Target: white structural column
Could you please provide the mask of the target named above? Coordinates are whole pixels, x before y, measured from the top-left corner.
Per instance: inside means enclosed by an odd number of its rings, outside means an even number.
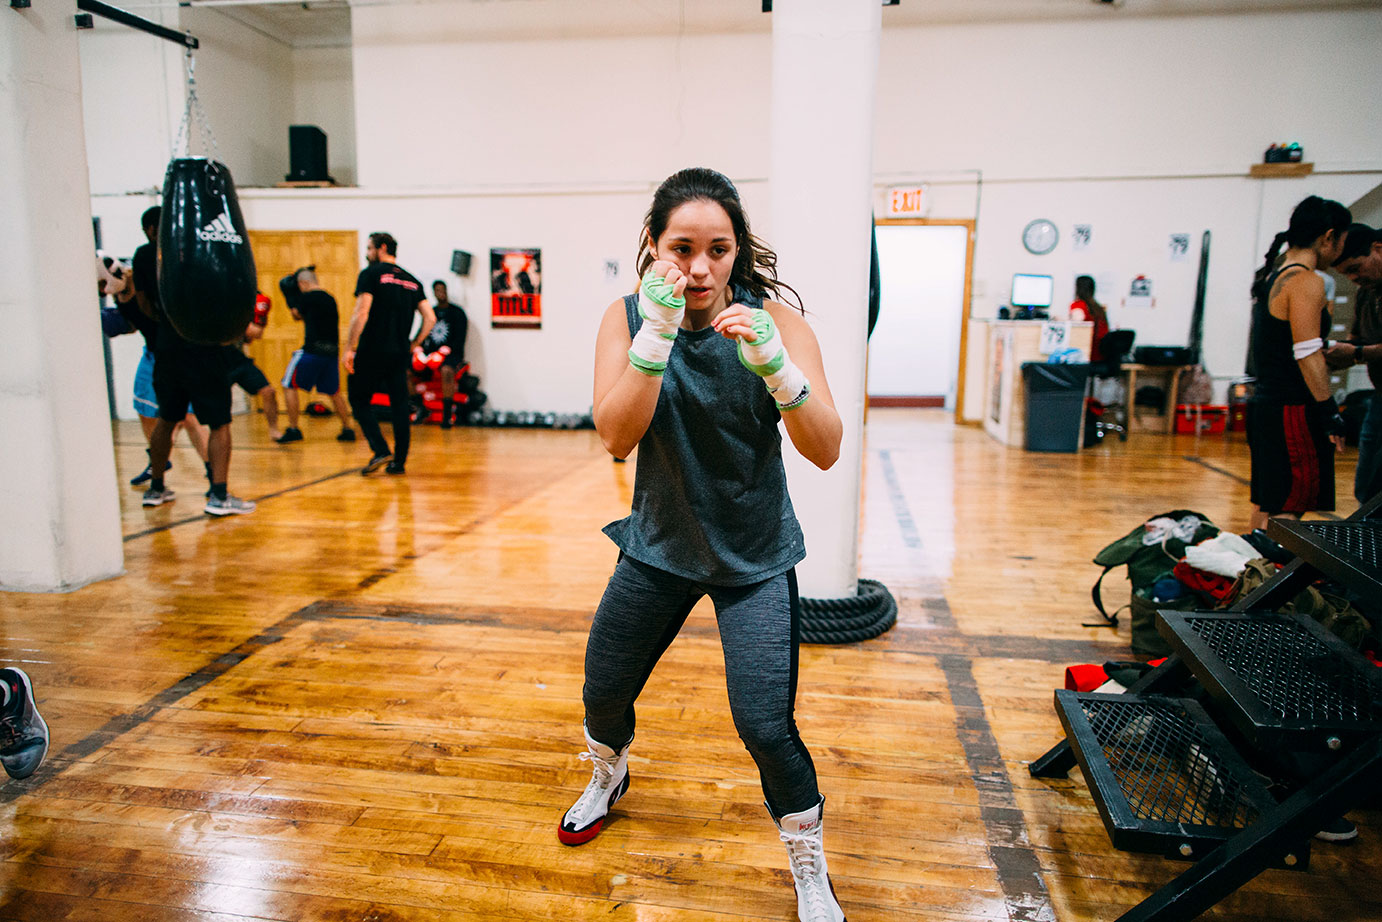
[[[5,512],[0,537],[0,589],[23,591],[63,591],[123,572],[119,506],[96,299],[96,278],[77,41],[72,4],[39,2],[26,9],[0,8],[0,217],[0,253],[4,253],[4,279],[0,289],[0,508]]]
[[[856,593],[870,247],[874,108],[881,27],[881,0],[774,0],[773,9],[772,121],[770,174],[772,214],[770,242],[779,254],[780,277],[800,292],[823,351],[825,368],[845,430],[840,458],[830,471],[822,473],[791,451],[786,452],[790,491],[805,533],[808,556],[798,570],[801,594],[813,598],[842,598]]]

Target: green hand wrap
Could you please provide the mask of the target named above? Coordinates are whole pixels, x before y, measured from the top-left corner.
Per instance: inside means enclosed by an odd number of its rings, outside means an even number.
[[[768,311],[760,308],[750,311],[750,325],[754,334],[752,342],[740,337],[738,341],[738,357],[746,368],[763,379],[765,385],[781,409],[794,409],[805,403],[809,395],[809,383],[798,367],[792,362],[782,341],[778,335],[776,325]]]
[[[684,314],[685,298],[674,293],[674,286],[650,270],[642,277],[638,301],[638,309],[643,321],[632,341],[629,356],[630,363],[639,372],[652,376],[663,375]]]
[[[754,342],[749,342],[741,338],[738,342],[738,358],[748,370],[761,377],[766,377],[780,371],[786,359],[786,352],[777,336],[776,326],[768,312],[762,309],[756,309],[751,312],[751,326],[754,332]]]
[[[678,312],[685,309],[685,300],[684,296],[674,294],[674,286],[668,283],[665,278],[655,275],[651,269],[643,276],[640,286],[640,293],[660,307]],[[644,306],[642,297],[640,299],[640,311],[645,319],[651,319],[648,313],[643,310]]]

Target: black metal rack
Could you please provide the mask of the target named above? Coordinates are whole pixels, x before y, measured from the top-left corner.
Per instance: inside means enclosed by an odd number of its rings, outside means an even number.
[[[1382,787],[1382,672],[1307,616],[1273,614],[1322,574],[1330,577],[1365,599],[1381,599],[1382,498],[1377,496],[1346,521],[1306,522],[1271,520],[1267,534],[1298,557],[1225,613],[1159,611],[1157,627],[1175,653],[1119,696],[1056,692],[1056,708],[1067,738],[1028,766],[1033,777],[1063,777],[1078,762],[1115,847],[1196,859],[1195,864],[1120,917],[1119,922],[1183,922],[1203,912],[1269,867],[1306,868],[1309,837]],[[1180,691],[1207,695],[1217,716],[1233,726],[1246,744],[1261,753],[1292,753],[1319,765],[1302,787],[1278,804],[1204,709],[1192,700],[1165,696]]]
[[[1246,739],[1260,750],[1283,748],[1298,751],[1341,751],[1382,733],[1382,687],[1377,668],[1313,620],[1287,615],[1231,613],[1194,613],[1162,611],[1157,628]]]
[[[1268,535],[1283,547],[1323,574],[1371,598],[1382,599],[1382,565],[1379,561],[1379,552],[1382,548],[1382,522],[1359,520],[1306,522],[1274,519],[1269,522]]]
[[[1058,714],[1114,846],[1120,849],[1190,859],[1202,856],[1252,824],[1278,804],[1198,703],[1185,699],[1055,691]],[[1309,843],[1302,841],[1280,856],[1279,866],[1303,868],[1308,864]]]

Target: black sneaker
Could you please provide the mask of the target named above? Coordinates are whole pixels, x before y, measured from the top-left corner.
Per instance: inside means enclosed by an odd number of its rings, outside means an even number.
[[[390,461],[385,468],[385,473],[391,475],[401,475],[406,473],[405,466],[404,464],[397,461]]]
[[[274,439],[275,443],[284,444],[303,440],[303,436],[301,432],[298,428],[290,426],[286,428],[281,435]]]
[[[128,482],[133,487],[143,486],[152,479],[152,473],[151,464],[146,464],[146,467],[137,475]],[[172,464],[170,459],[167,463],[165,472],[171,469]]]
[[[440,423],[440,428],[446,430],[453,428],[453,423],[449,413],[444,415]]]
[[[392,461],[392,455],[389,451],[383,453],[374,455],[361,471],[361,475],[369,475]]]
[[[4,682],[10,693],[9,703],[0,714],[0,763],[11,778],[22,779],[31,776],[43,762],[49,747],[49,729],[36,708],[31,681],[24,671],[16,667],[0,668],[0,682]]]
[[[352,429],[347,428],[342,430],[335,439],[339,442],[352,442],[356,441],[356,432]]]

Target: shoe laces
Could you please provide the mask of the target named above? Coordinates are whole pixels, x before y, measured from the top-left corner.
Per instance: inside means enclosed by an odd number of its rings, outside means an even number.
[[[580,761],[588,761],[592,763],[592,777],[586,788],[574,809],[579,812],[589,806],[594,799],[602,795],[613,779],[615,766],[613,762],[606,759],[588,750],[579,754]]]
[[[779,837],[787,848],[792,873],[800,894],[804,897],[808,911],[808,919],[830,920],[832,916],[827,896],[828,885],[822,871],[825,863],[823,845],[819,837],[815,835],[798,835],[779,830]]]
[[[0,751],[6,752],[22,740],[22,731],[21,722],[18,715],[12,714],[0,719]]]

